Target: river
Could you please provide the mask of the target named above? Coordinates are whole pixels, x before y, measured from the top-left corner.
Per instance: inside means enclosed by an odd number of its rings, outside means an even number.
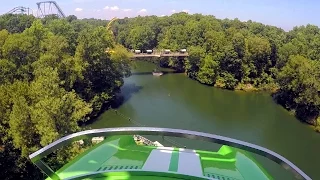
[[[155,127],[163,127],[185,129],[211,133],[249,142],[265,147],[278,153],[288,159],[295,164],[305,172],[313,179],[320,179],[320,134],[315,133],[310,127],[301,123],[284,109],[273,101],[269,94],[261,93],[257,93],[235,92],[206,86],[188,78],[184,74],[168,73],[160,77],[156,77],[151,74],[156,65],[148,62],[136,62],[136,66],[131,77],[125,79],[125,83],[122,89],[121,95],[124,99],[123,103],[117,108],[118,112],[144,125]],[[90,127],[97,128],[127,126],[135,126],[132,121],[118,115],[113,111],[110,110],[103,113]]]

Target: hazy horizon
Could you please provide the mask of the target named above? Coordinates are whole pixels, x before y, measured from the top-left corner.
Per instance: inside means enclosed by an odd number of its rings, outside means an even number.
[[[76,15],[79,19],[88,18],[92,18],[109,20],[115,17],[122,18],[126,17],[147,16],[153,15],[160,16],[167,16],[179,12],[187,12],[191,14],[199,13],[205,15],[212,15],[220,19],[233,19],[237,18],[242,21],[246,21],[251,20],[265,24],[279,27],[287,31],[292,29],[294,26],[298,26],[310,24],[320,26],[320,16],[317,12],[320,7],[320,2],[313,0],[308,1],[296,0],[291,1],[287,0],[278,1],[274,0],[263,0],[259,1],[249,0],[228,0],[228,2],[221,0],[168,0],[170,1],[158,0],[153,1],[147,0],[120,0],[116,1],[112,0],[56,0],[56,1],[66,15]],[[28,7],[33,9],[35,16],[37,11],[36,3],[41,0],[28,0],[26,1],[20,0],[14,1],[6,1],[0,8],[0,13],[3,14],[18,6]]]

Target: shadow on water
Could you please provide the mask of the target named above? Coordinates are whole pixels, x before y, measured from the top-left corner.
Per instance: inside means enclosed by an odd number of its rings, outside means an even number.
[[[130,74],[135,75],[152,75],[152,72],[133,72]],[[164,75],[169,74],[177,74],[182,72],[174,71],[160,71],[163,72]]]
[[[138,86],[134,83],[127,83],[129,84],[125,84],[121,90],[121,93],[118,94],[115,99],[111,104],[111,108],[115,109],[118,108],[123,104],[127,102],[132,96],[132,95],[137,93],[140,92],[143,87],[142,86]]]
[[[137,93],[144,87],[140,86],[135,85],[137,84],[131,83],[130,84],[126,84],[121,88],[121,92],[117,94],[115,98],[109,103],[104,104],[101,109],[100,112],[98,112],[96,116],[89,118],[91,119],[85,122],[79,122],[79,126],[83,126],[81,127],[87,126],[95,122],[100,115],[110,108],[115,109],[119,108],[122,104],[126,103],[132,96],[132,95]]]

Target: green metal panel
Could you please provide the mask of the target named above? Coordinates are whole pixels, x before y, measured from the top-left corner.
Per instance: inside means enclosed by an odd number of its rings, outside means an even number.
[[[175,148],[172,153],[171,158],[169,169],[169,171],[177,172],[178,168],[179,154],[178,150],[180,149],[176,148]]]
[[[56,173],[62,178],[67,178],[97,172],[99,176],[93,176],[88,179],[154,179],[158,176],[165,174],[165,176],[160,178],[170,179],[173,178],[183,179],[181,175],[177,175],[179,158],[179,148],[172,149],[170,164],[167,172],[146,172],[141,169],[152,151],[158,147],[136,145],[136,144],[131,136],[112,136],[90,149],[62,168]],[[218,152],[200,151],[201,150],[194,151],[199,155],[203,172],[203,177],[229,180],[258,179],[272,179],[254,160],[243,151],[227,146],[222,146]],[[119,172],[114,172],[115,174],[106,173],[102,171],[121,171]],[[143,176],[137,172],[144,172]],[[184,176],[188,177],[197,178],[190,176]]]
[[[141,168],[148,157],[151,151],[157,147],[141,146],[136,146],[132,136],[113,136],[109,138],[98,144],[89,150],[82,154],[66,165],[57,172],[60,178],[66,178],[97,171],[109,170],[126,169],[141,169]]]
[[[37,165],[45,174],[54,179],[58,179],[56,177],[57,173],[53,172],[50,168],[41,162],[42,159],[56,150],[75,140],[79,140],[82,138],[87,138],[99,136],[110,136],[122,134],[131,135],[137,134],[171,136],[208,141],[209,143],[228,144],[228,146],[237,147],[243,150],[263,156],[270,160],[275,162],[280,165],[286,170],[292,173],[298,179],[304,179],[311,180],[311,178],[295,165],[284,157],[266,148],[238,140],[213,134],[177,129],[145,127],[125,127],[123,128],[111,128],[88,130],[71,134],[60,139],[52,143],[29,155],[30,160]],[[179,153],[179,157],[181,161],[179,160],[178,172],[182,174],[189,174],[192,176],[201,176],[206,173],[201,173],[202,169],[201,168],[203,164],[207,161],[208,165],[213,167],[208,167],[204,170],[210,172],[213,168],[216,172],[218,166],[222,164],[221,162],[225,162],[226,169],[220,168],[220,169],[231,172],[227,168],[233,161],[238,161],[237,157],[235,159],[226,156],[233,153],[223,153],[225,154],[206,152],[202,152],[203,155],[196,154],[197,158],[195,158],[184,153]],[[248,164],[259,168],[253,169],[261,172],[258,172],[266,175],[262,177],[268,176],[262,168],[251,158],[246,153],[238,152],[236,148],[233,148],[235,152],[244,154],[246,156],[245,161],[249,161],[253,162]],[[77,159],[77,161],[73,161],[65,167],[58,173],[62,173],[76,165],[93,152],[89,152],[88,154]],[[151,167],[153,163],[157,163],[157,157],[166,157],[168,163],[171,160],[172,148],[169,152],[171,156],[163,156],[164,154],[155,153],[152,157],[151,165],[147,165]],[[190,164],[191,163],[198,164],[195,166],[201,169],[191,169],[184,164]],[[157,168],[151,171],[167,171],[163,169],[164,166],[169,169],[169,163],[162,165],[162,169],[163,170],[157,170]],[[124,149],[122,145],[118,143],[115,147]],[[211,166],[215,161],[218,165],[216,166]],[[100,158],[105,158],[102,153]],[[236,174],[228,174],[228,175],[232,176]],[[210,154],[215,155],[212,158]],[[114,169],[119,167],[110,167]],[[84,172],[78,172],[79,175]],[[199,159],[204,162],[200,163]],[[111,145],[113,143],[106,142]],[[108,147],[104,150],[108,151]],[[149,154],[147,163],[149,162]],[[90,151],[94,150],[94,148],[89,150]],[[206,158],[205,154],[209,155]],[[244,174],[245,172],[239,172]],[[226,172],[222,172],[223,175]],[[127,150],[130,155],[129,150]],[[154,149],[151,153],[155,151]],[[221,157],[225,156],[225,158]]]
[[[217,153],[205,151],[197,151],[201,157],[201,161],[203,169],[205,176],[213,178],[220,178],[224,177],[224,179],[233,179],[237,180],[252,179],[272,179],[272,177],[261,167],[259,165],[252,157],[247,155],[246,151],[239,151],[238,149],[223,145]]]

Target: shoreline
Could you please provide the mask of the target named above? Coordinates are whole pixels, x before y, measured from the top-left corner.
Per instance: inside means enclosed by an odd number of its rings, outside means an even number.
[[[316,133],[320,133],[320,117],[311,121],[306,121],[304,122],[296,117],[296,110],[294,109],[288,109],[280,103],[278,103],[274,96],[278,91],[279,93],[280,88],[276,87],[277,88],[265,88],[267,87],[260,88],[256,87],[251,84],[243,84],[239,83],[234,89],[228,89],[223,86],[215,84],[211,87],[227,90],[228,90],[236,92],[246,92],[251,93],[255,92],[258,93],[263,93],[261,92],[267,93],[271,96],[273,100],[277,105],[281,105],[289,114],[293,116],[299,121],[303,124],[304,124],[312,128]],[[211,86],[211,85],[206,84],[202,83],[196,79],[193,78],[189,76],[188,75],[186,72],[183,72],[183,73],[186,77],[196,81],[202,85]],[[166,68],[174,69],[175,68],[169,67],[163,67]]]

